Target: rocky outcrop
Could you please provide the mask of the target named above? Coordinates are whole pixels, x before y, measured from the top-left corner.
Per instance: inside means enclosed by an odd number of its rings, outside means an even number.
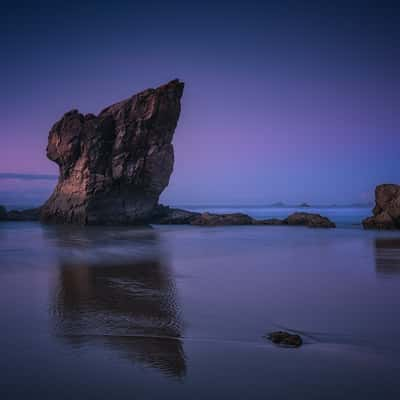
[[[7,212],[5,207],[0,205],[0,221],[3,220],[5,220],[7,216]]]
[[[206,212],[198,216],[194,217],[191,221],[191,225],[208,226],[236,225],[251,225],[255,222],[251,217],[247,215],[242,213],[220,214],[213,214]]]
[[[150,221],[152,224],[180,224],[204,226],[240,225],[253,225],[255,220],[249,216],[243,213],[221,214],[215,214],[206,212],[202,213],[188,211],[180,209],[171,208],[166,206],[160,205],[157,208]]]
[[[287,218],[283,221],[288,225],[292,226],[296,225],[305,226],[313,228],[333,228],[337,226],[331,221],[329,219],[318,214],[299,212],[297,212],[292,214]]]
[[[201,215],[200,213],[188,211],[180,209],[173,208],[163,205],[159,205],[154,211],[152,216],[148,222],[155,224],[159,224],[166,225],[164,224],[173,225],[190,224],[193,219]]]
[[[375,206],[373,210],[373,216],[366,218],[363,222],[364,229],[400,229],[400,185],[392,184],[383,184],[376,187],[375,192]]]
[[[88,114],[84,115],[75,110],[68,112],[52,128],[49,134],[47,150],[47,157],[58,164],[60,172],[59,180],[56,188],[41,210],[41,221],[48,222],[86,224],[128,224],[137,223],[147,220],[153,213],[161,193],[168,184],[173,168],[174,158],[173,147],[171,143],[180,113],[180,102],[184,86],[182,82],[175,80],[156,89],[148,89],[125,100],[106,108],[98,115]]]
[[[272,225],[276,226],[285,225],[298,225],[307,226],[313,228],[332,228],[336,225],[327,218],[323,217],[318,214],[304,213],[295,213],[284,219],[276,219],[276,218],[261,220],[257,220],[245,214],[241,213],[224,214],[200,213],[187,211],[180,209],[176,209],[160,205],[157,208],[150,221],[152,224],[183,224],[203,226],[245,225]]]
[[[281,347],[285,347],[294,348],[300,347],[303,343],[303,341],[300,335],[296,334],[292,334],[288,332],[282,331],[277,331],[269,334],[265,337],[273,343]]]
[[[21,210],[14,210],[6,211],[6,209],[4,206],[0,206],[0,221],[35,221],[39,220],[40,212],[40,208]]]

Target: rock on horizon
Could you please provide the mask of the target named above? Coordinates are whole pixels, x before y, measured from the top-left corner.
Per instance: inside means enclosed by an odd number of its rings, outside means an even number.
[[[75,110],[66,113],[50,130],[47,149],[47,157],[59,165],[60,174],[58,183],[53,193],[41,209],[41,220],[46,222],[86,224],[128,224],[139,223],[150,217],[158,202],[159,196],[168,184],[173,169],[174,159],[172,140],[179,117],[181,108],[180,102],[185,84],[178,80],[174,80],[156,89],[148,89],[120,102],[107,107],[97,116],[90,114],[84,115]]]
[[[394,184],[383,184],[377,186],[375,189],[375,206],[373,210],[373,216],[366,218],[363,222],[364,229],[400,229],[400,185]]]

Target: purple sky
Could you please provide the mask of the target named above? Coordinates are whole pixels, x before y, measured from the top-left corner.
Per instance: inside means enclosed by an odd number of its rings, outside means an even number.
[[[0,82],[0,173],[57,174],[57,166],[45,158],[45,149],[49,127],[67,111],[76,107],[83,113],[100,111],[103,107],[148,87],[154,87],[177,77],[186,83],[181,118],[174,138],[176,161],[170,184],[161,200],[171,204],[265,204],[277,201],[296,203],[304,201],[321,204],[361,202],[371,200],[374,186],[386,182],[400,183],[400,114],[398,108],[400,101],[399,7],[388,2],[329,2],[329,6],[313,1],[234,2],[152,2],[88,2],[85,7],[74,0],[61,5],[54,2],[8,3],[0,16],[1,45]],[[15,179],[0,174],[0,203],[27,196],[26,202],[40,202],[51,190],[54,180]]]

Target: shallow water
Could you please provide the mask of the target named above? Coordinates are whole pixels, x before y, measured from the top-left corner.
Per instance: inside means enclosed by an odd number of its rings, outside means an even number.
[[[349,229],[316,230],[299,227],[230,227],[212,228],[169,226],[149,228],[82,228],[63,226],[44,226],[34,223],[1,223],[0,228],[0,310],[1,314],[0,369],[0,399],[7,399],[266,399],[382,399],[398,399],[400,394],[400,234],[395,232],[377,232]],[[263,339],[263,334],[276,329],[286,329],[303,334],[305,345],[298,349],[280,349]]]

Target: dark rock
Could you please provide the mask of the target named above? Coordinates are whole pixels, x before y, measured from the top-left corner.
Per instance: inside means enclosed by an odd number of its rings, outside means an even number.
[[[201,215],[200,213],[192,212],[180,209],[171,208],[167,206],[159,205],[155,210],[152,216],[149,221],[154,224],[190,224],[193,219]]]
[[[375,192],[375,206],[373,210],[373,216],[366,218],[363,222],[364,229],[400,229],[400,185],[392,184],[384,184],[376,187]]]
[[[311,206],[310,205],[306,203],[303,203],[298,206],[301,208],[310,208]]]
[[[5,220],[7,215],[7,212],[5,207],[1,205],[0,206],[0,221],[3,220]]]
[[[245,214],[240,213],[224,214],[213,214],[206,212],[193,218],[190,222],[191,225],[208,226],[234,225],[253,225],[255,221],[251,217]]]
[[[17,210],[12,210],[8,212],[7,213],[6,220],[11,221],[38,221],[40,218],[40,208],[33,208],[35,209]]]
[[[310,227],[315,228],[333,228],[337,226],[331,221],[329,219],[318,214],[307,213],[301,212],[297,212],[292,214],[284,220],[286,224],[291,225],[298,225]]]
[[[40,208],[21,210],[16,210],[6,211],[5,207],[1,206],[0,207],[0,221],[35,221],[39,220],[40,212]]]
[[[75,110],[68,112],[52,128],[49,134],[47,150],[47,157],[59,165],[60,175],[56,189],[42,208],[41,219],[45,222],[88,224],[128,224],[141,222],[149,218],[153,213],[161,193],[168,184],[173,168],[174,158],[173,147],[171,143],[180,113],[180,100],[183,93],[184,84],[177,79],[156,89],[149,89],[105,109],[97,116],[90,114],[84,115]]]
[[[177,209],[159,205],[155,209],[149,222],[155,224],[186,224],[204,226],[242,225],[269,225],[273,226],[290,225],[301,225],[311,227],[335,227],[335,224],[328,219],[317,214],[301,213],[294,213],[284,220],[275,218],[262,220],[257,220],[243,213],[221,214],[214,214],[206,212],[200,213]]]
[[[13,210],[7,211],[5,207],[4,206],[0,206],[0,221],[34,221],[39,220],[40,210],[40,208],[21,210]]]
[[[273,332],[267,335],[267,339],[268,339],[274,343],[282,347],[288,347],[295,348],[300,347],[303,343],[301,336],[300,336],[296,334],[291,334],[287,332],[283,331],[276,331],[278,332]]]
[[[204,226],[238,225],[253,225],[256,221],[248,215],[242,213],[224,214],[214,214],[206,212],[202,213],[189,211],[167,207],[168,206],[159,205],[155,210],[151,219],[150,222],[154,224],[186,224]]]

